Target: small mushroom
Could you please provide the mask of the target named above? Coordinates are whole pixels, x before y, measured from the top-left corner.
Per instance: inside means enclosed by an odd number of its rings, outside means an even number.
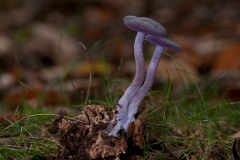
[[[180,52],[181,50],[179,46],[180,45],[178,45],[172,41],[166,38],[158,37],[150,35],[149,35],[145,37],[145,40],[157,45],[150,63],[148,69],[146,77],[143,85],[136,95],[134,96],[129,105],[128,110],[128,114],[126,123],[124,125],[124,129],[127,130],[128,128],[128,124],[133,121],[135,120],[135,114],[137,113],[139,105],[145,96],[149,91],[152,86],[157,67],[160,60],[160,58],[165,47]]]
[[[109,135],[117,136],[117,132],[124,127],[123,126],[123,125],[126,121],[128,109],[128,106],[132,99],[138,91],[143,83],[145,76],[145,67],[143,53],[143,42],[146,34],[151,35],[157,36],[161,37],[166,35],[166,31],[164,27],[157,22],[151,19],[143,17],[130,16],[126,16],[124,19],[124,24],[131,29],[137,31],[137,34],[134,45],[134,55],[136,63],[136,73],[134,79],[131,84],[126,90],[124,94],[120,99],[117,106],[117,111],[118,111],[116,116],[117,124],[113,129]]]

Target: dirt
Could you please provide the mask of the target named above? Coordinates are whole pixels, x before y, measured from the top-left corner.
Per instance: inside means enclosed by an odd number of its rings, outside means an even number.
[[[53,122],[59,129],[61,137],[59,141],[61,146],[61,150],[57,156],[52,159],[76,159],[80,160],[103,159],[117,159],[115,160],[124,159],[135,159],[141,159],[141,155],[143,143],[143,134],[145,127],[146,116],[139,115],[135,122],[129,123],[128,134],[120,130],[118,137],[108,136],[107,134],[109,124],[114,117],[116,111],[104,106],[100,105],[87,105],[81,114],[69,120],[65,120],[63,116],[57,117]]]

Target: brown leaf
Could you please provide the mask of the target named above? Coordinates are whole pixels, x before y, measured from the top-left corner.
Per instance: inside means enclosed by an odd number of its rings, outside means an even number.
[[[92,75],[102,75],[106,74],[106,71],[109,75],[110,74],[115,70],[115,67],[109,63],[108,62],[98,61],[99,62],[94,62],[90,64],[88,62],[84,62],[80,63],[79,64],[71,73],[72,73],[77,76],[84,77],[88,77],[92,72]]]
[[[228,47],[223,51],[220,53],[213,67],[213,70],[214,72],[224,70],[236,70],[240,71],[240,43],[239,43],[232,45]]]

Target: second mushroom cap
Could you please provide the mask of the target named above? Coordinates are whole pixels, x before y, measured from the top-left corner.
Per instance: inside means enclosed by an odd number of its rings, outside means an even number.
[[[145,40],[149,41],[151,43],[164,47],[166,47],[173,50],[180,52],[181,50],[180,46],[178,45],[174,42],[166,38],[158,37],[150,35],[147,35],[145,38]]]

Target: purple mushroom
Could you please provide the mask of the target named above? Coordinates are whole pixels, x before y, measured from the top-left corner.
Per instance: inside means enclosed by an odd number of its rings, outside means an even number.
[[[165,38],[149,35],[145,37],[145,40],[157,45],[157,46],[154,53],[148,68],[147,74],[143,85],[141,88],[133,98],[130,103],[128,109],[128,113],[127,120],[124,125],[124,130],[127,130],[128,128],[128,124],[133,121],[135,121],[135,114],[137,113],[138,107],[141,102],[152,86],[157,67],[160,60],[160,58],[165,47],[175,50],[179,52],[181,51],[180,47],[177,44],[170,40]]]
[[[112,130],[109,134],[110,135],[117,136],[118,131],[123,128],[123,126],[126,121],[128,109],[128,106],[132,99],[138,91],[143,83],[145,76],[145,69],[143,53],[142,45],[146,34],[151,35],[157,36],[161,37],[166,35],[166,31],[164,27],[157,22],[151,19],[143,17],[130,16],[126,16],[124,19],[124,24],[131,29],[137,31],[137,34],[134,45],[134,55],[136,63],[136,73],[134,79],[131,84],[127,89],[124,94],[120,99],[117,106],[117,112],[116,116],[117,124]]]

